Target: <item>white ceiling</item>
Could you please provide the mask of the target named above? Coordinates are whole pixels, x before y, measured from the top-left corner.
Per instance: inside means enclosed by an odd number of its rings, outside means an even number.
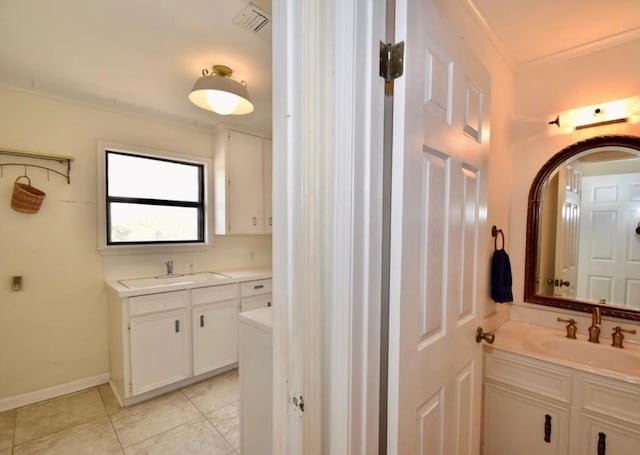
[[[271,128],[271,42],[232,23],[232,19],[248,4],[247,0],[0,0],[0,85],[94,103],[119,106],[124,109],[169,116],[204,125],[216,124],[222,121],[268,133]],[[640,37],[640,0],[460,0],[478,15],[500,51],[515,68],[588,49]],[[236,117],[223,117],[200,109],[188,102],[187,95],[202,69],[215,64],[224,64],[233,68],[237,79],[246,81],[256,108],[252,114]],[[272,0],[252,0],[270,13]]]
[[[117,104],[124,108],[175,117],[206,124],[230,121],[237,125],[268,132],[271,128],[271,41],[260,37],[232,23],[232,19],[248,4],[246,0],[0,0],[0,84],[28,90],[102,104]],[[236,117],[222,117],[194,106],[186,98],[202,69],[215,64],[223,64],[232,67],[236,79],[246,81],[255,106],[253,114]],[[270,11],[270,0],[254,1]]]

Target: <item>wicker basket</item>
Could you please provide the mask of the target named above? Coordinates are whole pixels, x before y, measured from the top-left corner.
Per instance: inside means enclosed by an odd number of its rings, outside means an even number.
[[[27,213],[36,213],[39,211],[46,194],[40,190],[31,186],[31,182],[28,176],[25,175],[18,177],[14,183],[14,186],[11,203],[11,207],[18,212]],[[17,182],[22,178],[26,178],[28,182],[27,184]]]

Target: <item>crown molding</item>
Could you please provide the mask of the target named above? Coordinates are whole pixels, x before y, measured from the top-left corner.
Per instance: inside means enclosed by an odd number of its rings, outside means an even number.
[[[517,67],[517,72],[525,72],[551,64],[558,63],[577,57],[618,45],[620,45],[640,38],[640,27],[639,27],[599,39],[577,46],[524,62],[520,63]]]

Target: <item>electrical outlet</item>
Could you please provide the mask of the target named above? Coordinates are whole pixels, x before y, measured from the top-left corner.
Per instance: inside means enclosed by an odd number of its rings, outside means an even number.
[[[11,290],[14,292],[23,291],[23,277],[21,276],[12,276],[11,279]]]

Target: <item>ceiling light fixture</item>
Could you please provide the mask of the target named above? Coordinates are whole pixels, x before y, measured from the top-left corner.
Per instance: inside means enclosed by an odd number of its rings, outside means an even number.
[[[241,115],[250,113],[255,109],[249,96],[246,81],[239,82],[231,78],[233,72],[231,68],[223,65],[214,65],[211,71],[207,69],[202,69],[202,76],[195,83],[192,90],[189,95],[189,100],[194,104],[200,108],[214,112],[221,115]]]

